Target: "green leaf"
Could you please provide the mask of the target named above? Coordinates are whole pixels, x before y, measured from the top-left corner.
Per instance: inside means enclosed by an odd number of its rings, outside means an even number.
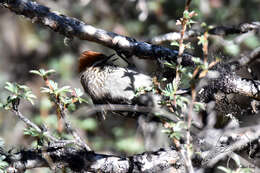
[[[170,68],[175,69],[176,69],[177,65],[176,64],[172,62],[173,63],[166,62],[163,64]]]
[[[187,19],[190,19],[189,12],[190,11],[185,10],[183,13],[183,17]]]
[[[170,45],[172,46],[176,46],[179,47],[179,43],[176,41],[172,41]]]
[[[193,45],[192,47],[190,41],[189,43],[185,44],[184,45],[185,48],[190,49],[194,49]]]
[[[74,89],[76,96],[81,97],[84,93],[80,90],[82,89],[76,88],[74,88]]]
[[[51,93],[54,92],[50,89],[46,87],[41,87],[41,93]]]
[[[32,92],[30,88],[29,87],[25,85],[21,85],[14,83],[6,82],[5,90],[6,88],[8,91],[12,93],[12,95],[7,98],[7,104],[2,106],[6,107],[5,108],[9,109],[8,107],[10,103],[11,103],[17,99],[21,99],[22,98],[32,103],[33,105],[33,100],[31,100],[36,98],[36,97]]]
[[[194,105],[194,111],[197,112],[202,111],[200,110],[205,110],[205,104],[200,102],[195,102]]]
[[[80,104],[84,102],[84,103],[88,103],[88,101],[84,99],[79,97],[78,100]]]
[[[6,169],[5,171],[6,168],[9,164],[7,162],[3,161],[6,157],[3,155],[1,155],[0,158],[0,173],[6,173]]]
[[[54,92],[57,94],[59,94],[65,92],[72,92],[72,90],[70,86],[63,86],[63,87],[59,89],[56,91]]]
[[[203,65],[205,63],[198,57],[193,57],[192,60],[195,64],[199,65]]]
[[[197,37],[199,41],[198,40],[198,45],[204,45],[205,42],[203,34],[202,36],[199,36]]]
[[[73,103],[69,103],[67,108],[68,108],[69,111],[75,111],[76,109],[76,105]]]
[[[49,80],[49,83],[51,87],[52,87],[54,91],[58,89],[58,83],[54,82],[53,80]]]
[[[206,26],[207,28],[207,24],[204,22],[202,22],[201,25],[201,27],[205,28]]]
[[[56,71],[52,69],[45,71],[44,69],[41,69],[37,70],[30,70],[30,73],[38,75],[42,77],[46,77],[53,73],[57,72]]]
[[[43,137],[43,134],[38,132],[37,130],[31,127],[30,127],[26,129],[24,129],[24,135],[27,135],[35,137]]]
[[[18,89],[17,85],[9,82],[6,82],[6,86],[4,88],[10,92],[16,94],[18,94]]]
[[[45,75],[49,75],[53,73],[55,73],[57,72],[53,69],[49,69],[51,70],[47,70],[45,73]]]
[[[30,91],[31,90],[28,86],[24,85],[17,85],[19,89],[23,89],[25,91]]]
[[[24,98],[27,100],[33,105],[34,103],[33,99],[34,99],[38,98],[30,91],[28,91],[24,94]]]
[[[41,71],[33,70],[28,71],[33,74],[34,74],[38,75],[42,77],[42,74],[39,72]]]

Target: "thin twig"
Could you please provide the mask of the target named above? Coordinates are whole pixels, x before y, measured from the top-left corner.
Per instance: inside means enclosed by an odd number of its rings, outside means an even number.
[[[260,29],[260,22],[258,21],[255,22],[245,23],[235,26],[230,26],[232,27],[226,26],[217,26],[208,30],[209,37],[210,35],[227,36],[233,34],[243,34],[252,31]],[[165,34],[153,37],[153,38],[148,40],[148,42],[150,42],[154,44],[161,44],[164,42],[170,42],[174,41],[179,40],[181,39],[181,35],[180,32],[171,32]],[[200,30],[203,30],[201,29],[197,30],[190,30],[185,32],[183,38],[184,40],[194,38],[203,34],[205,32]]]
[[[190,140],[191,135],[190,132],[192,117],[191,113],[192,112],[188,113],[187,122],[188,127],[187,128],[187,135],[186,133],[187,141],[187,145],[185,149],[181,149],[181,152],[183,157],[185,161],[185,164],[189,173],[194,173],[194,170],[191,159],[191,145]],[[181,35],[181,39],[179,41],[179,49],[178,60],[177,58],[178,65],[176,69],[176,77],[177,85],[181,84],[180,83],[181,75],[179,71],[179,66],[181,65],[182,59],[181,57],[184,51],[185,47],[185,46],[183,43],[184,34],[186,31],[189,20],[191,20],[183,16],[181,23],[182,25]],[[185,6],[185,11],[188,12],[191,18],[194,14],[190,13],[189,12],[189,7],[192,0],[187,0]],[[193,101],[195,100],[195,96],[193,86],[191,86],[192,92],[192,99],[190,107],[192,108],[193,106]]]
[[[74,143],[72,140],[60,140],[56,138],[51,135],[50,135],[49,131],[43,131],[35,124],[26,117],[18,110],[12,110],[12,112],[14,112],[17,117],[27,125],[35,129],[39,133],[40,133],[44,134],[45,138],[46,136],[48,140],[50,139],[51,141],[55,143],[59,143],[59,146],[63,146]]]
[[[71,123],[70,125],[70,121],[67,119],[67,115],[65,114],[65,110],[63,105],[61,103],[55,102],[55,103],[58,107],[58,108],[60,111],[61,117],[64,121],[65,125],[65,129],[66,129],[68,133],[72,134],[72,135],[77,142],[78,145],[84,148],[88,151],[91,151],[91,149],[83,140],[78,134],[76,131],[76,130],[73,129]]]
[[[167,111],[162,108],[157,108],[144,106],[130,105],[112,104],[106,104],[102,105],[96,105],[89,107],[87,107],[87,109],[85,113],[85,116],[89,116],[97,112],[108,111],[119,111],[134,112],[147,113],[156,114],[153,116],[157,117],[163,121],[169,121],[178,122],[180,119],[173,113],[171,113]],[[130,116],[128,115],[127,115],[125,116]]]
[[[156,36],[149,40],[147,41],[150,42],[153,44],[162,44],[164,42],[169,42],[176,41],[181,39],[181,35],[180,32],[169,32],[171,33],[167,33],[162,35]],[[192,38],[194,38],[200,35],[201,35],[201,33],[197,31],[193,30],[190,30],[185,32],[182,39],[185,40]]]
[[[22,114],[19,110],[12,110],[19,119],[29,126],[35,129],[35,131],[36,129],[38,133],[42,133],[42,130],[35,124],[27,118],[24,116]]]

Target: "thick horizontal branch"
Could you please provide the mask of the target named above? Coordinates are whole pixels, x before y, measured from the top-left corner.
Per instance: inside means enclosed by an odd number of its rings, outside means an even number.
[[[101,44],[127,56],[131,55],[135,55],[140,58],[153,58],[155,59],[160,58],[164,58],[168,60],[176,61],[178,55],[178,51],[164,47],[155,45],[149,44],[145,42],[136,41],[135,39],[110,32],[97,28],[82,21],[53,12],[47,7],[38,4],[38,3],[27,0],[0,0],[0,4],[17,14],[22,15],[30,19],[34,22],[36,22],[48,27],[54,31],[58,32],[69,38],[77,37],[82,40],[86,40],[95,42]],[[183,57],[182,64],[185,65],[193,65],[192,56],[187,54],[183,54],[182,57]]]
[[[175,168],[179,170],[179,172],[185,172],[183,168],[183,164],[178,152],[172,148],[166,149],[161,149],[157,151],[153,152],[147,152],[140,154],[134,155],[130,157],[121,157],[110,155],[98,154],[93,152],[75,148],[71,147],[65,148],[49,148],[46,150],[52,161],[54,165],[62,165],[69,168],[73,171],[78,172],[98,172],[103,173],[118,172],[122,173],[135,172],[160,172],[171,167]],[[6,161],[8,161],[10,165],[9,169],[14,169],[20,172],[29,169],[40,167],[48,167],[47,161],[42,157],[42,150],[30,149],[32,150],[24,150],[14,154],[7,156]]]
[[[229,70],[227,71],[223,70],[223,71],[219,70],[215,75],[219,75],[217,78],[213,79],[209,79],[208,83],[198,95],[201,101],[206,102],[212,100],[213,96],[213,94],[217,92],[217,91],[221,91],[227,94],[229,94],[233,93],[252,98],[258,100],[260,100],[260,81],[250,79],[242,78],[238,76]],[[225,69],[225,66],[221,68]]]
[[[234,75],[230,74],[232,75],[226,75],[224,79],[223,80],[223,91],[227,93],[235,93],[253,98],[257,100],[260,100],[260,81],[248,79],[242,78],[238,76]]]

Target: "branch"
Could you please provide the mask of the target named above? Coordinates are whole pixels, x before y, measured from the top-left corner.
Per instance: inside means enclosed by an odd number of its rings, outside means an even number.
[[[228,156],[233,152],[235,151],[244,149],[247,145],[252,143],[253,141],[258,139],[260,136],[260,125],[255,125],[257,126],[253,126],[247,127],[234,129],[220,130],[215,130],[207,131],[206,131],[200,135],[210,136],[209,134],[215,138],[213,140],[211,137],[212,141],[212,142],[208,141],[208,143],[216,142],[216,137],[218,136],[222,138],[227,139],[226,144],[227,145],[224,145],[224,141],[220,142],[223,144],[213,144],[215,145],[213,149],[205,156],[203,158],[202,166],[210,166],[214,165],[220,160]]]
[[[172,148],[166,149],[161,149],[157,151],[153,152],[147,152],[140,154],[135,155],[128,157],[122,157],[111,155],[98,154],[93,152],[75,148],[71,147],[63,148],[55,148],[49,147],[47,150],[48,155],[50,156],[54,164],[59,165],[65,166],[76,172],[98,172],[102,173],[111,172],[119,172],[123,173],[132,172],[160,172],[167,169],[171,167],[178,169],[180,173],[185,173],[185,170],[183,168],[183,164],[178,152]],[[40,167],[48,167],[46,160],[42,156],[42,150],[31,149],[29,150],[23,150],[17,153],[7,156],[6,161],[11,165],[6,170],[16,170],[21,172],[30,169]]]
[[[124,36],[111,32],[106,31],[95,27],[84,22],[55,12],[51,12],[49,8],[34,2],[27,0],[0,0],[0,4],[6,8],[17,14],[22,15],[32,20],[32,22],[36,22],[48,27],[54,31],[59,33],[69,38],[77,37],[82,40],[86,40],[95,42],[110,48],[127,57],[134,55],[140,58],[148,59],[151,58],[155,59],[164,58],[167,60],[177,61],[178,51],[164,47],[150,44],[143,42],[137,41],[133,38],[128,37]],[[192,56],[188,54],[183,54],[182,57],[182,65],[187,65],[185,66],[193,65]]]
[[[250,54],[242,56],[238,59],[237,60],[233,60],[229,63],[231,64],[235,64],[235,65],[232,69],[232,71],[238,70],[242,67],[252,64],[253,62],[259,58],[260,58],[260,47],[255,48],[251,53],[250,51]]]
[[[250,31],[255,30],[260,28],[260,22],[256,21],[257,22],[243,23],[236,26],[218,26],[214,28],[209,30],[209,34],[215,35],[219,35],[224,36],[232,34],[238,34],[245,33]]]
[[[86,109],[85,116],[87,117],[97,112],[108,111],[124,111],[131,112],[148,113],[155,114],[153,115],[149,115],[149,117],[146,117],[157,122],[162,122],[169,121],[178,122],[180,119],[173,113],[167,111],[162,108],[157,108],[145,106],[131,105],[113,104],[104,104],[102,105],[98,105],[90,106]],[[135,118],[141,114],[126,114],[125,116],[129,117],[130,118]]]
[[[180,32],[172,32],[168,33],[161,35],[155,37],[147,41],[150,42],[153,44],[162,44],[164,42],[169,42],[176,41],[181,39],[181,35]],[[184,33],[183,39],[186,40],[188,39],[197,37],[201,35],[202,34],[198,31],[193,30],[189,30]]]
[[[230,26],[232,27],[226,26],[217,26],[211,29],[209,29],[208,33],[211,35],[227,36],[228,35],[235,34],[239,34],[246,33],[250,31],[260,29],[260,22],[256,21],[258,22],[244,23],[237,26]],[[155,44],[162,44],[162,43],[167,41],[169,42],[173,41],[180,40],[181,36],[180,32],[172,32],[157,36],[147,41]],[[186,32],[185,31],[183,39],[189,39],[197,37],[201,35],[203,35],[204,31],[190,30]]]
[[[49,140],[53,142],[58,143],[62,146],[64,146],[68,144],[72,144],[75,142],[72,140],[60,140],[51,135],[49,131],[45,130],[44,131],[39,128],[41,127],[39,127],[31,121],[26,117],[18,110],[12,110],[12,112],[14,112],[17,117],[27,125],[30,127],[34,128],[37,132],[42,134],[46,137],[47,137],[48,142]]]
[[[213,94],[217,92],[217,91],[221,91],[225,93],[225,94],[229,94],[233,93],[252,98],[258,100],[260,100],[260,82],[259,80],[255,80],[244,78],[242,78],[232,72],[233,66],[236,66],[237,64],[232,65],[230,64],[219,64],[215,72],[217,72],[213,77],[209,77],[209,79],[202,80],[203,82],[207,82],[207,85],[203,87],[203,89],[199,92],[198,96],[200,100],[204,102],[208,102],[212,100]]]

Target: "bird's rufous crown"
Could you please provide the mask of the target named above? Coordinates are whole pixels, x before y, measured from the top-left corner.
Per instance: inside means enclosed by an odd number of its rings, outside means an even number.
[[[85,70],[87,68],[85,67],[89,67],[91,66],[96,62],[101,60],[107,58],[107,56],[101,53],[92,51],[84,51],[80,56],[78,62],[78,69],[79,73]]]

